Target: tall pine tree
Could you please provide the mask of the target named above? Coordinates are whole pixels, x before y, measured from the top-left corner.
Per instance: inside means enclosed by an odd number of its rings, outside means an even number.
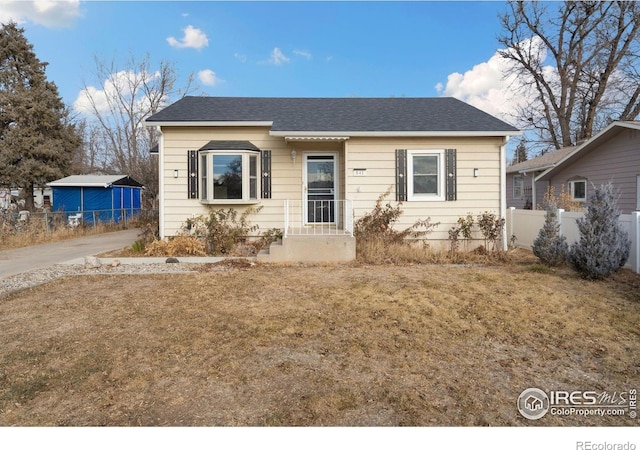
[[[0,183],[15,188],[23,188],[27,209],[33,209],[33,192],[35,186],[41,186],[58,178],[68,175],[73,156],[80,146],[80,140],[69,121],[68,112],[59,96],[57,86],[46,79],[45,70],[47,63],[40,62],[33,51],[33,47],[24,36],[24,29],[20,28],[14,23],[9,23],[0,27]]]

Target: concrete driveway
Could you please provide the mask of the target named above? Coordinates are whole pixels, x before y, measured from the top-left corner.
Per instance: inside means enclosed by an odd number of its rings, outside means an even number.
[[[132,245],[137,240],[140,230],[133,229],[77,238],[51,243],[4,251],[0,251],[0,279],[13,275],[65,262],[74,259],[119,249]]]

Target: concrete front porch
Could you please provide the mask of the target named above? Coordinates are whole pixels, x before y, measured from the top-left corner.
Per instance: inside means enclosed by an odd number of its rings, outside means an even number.
[[[349,234],[345,234],[339,235],[335,234],[333,235],[291,235],[283,237],[282,241],[271,244],[268,250],[261,251],[257,256],[258,261],[279,263],[284,262],[346,262],[354,260],[356,256],[356,251],[355,238]]]

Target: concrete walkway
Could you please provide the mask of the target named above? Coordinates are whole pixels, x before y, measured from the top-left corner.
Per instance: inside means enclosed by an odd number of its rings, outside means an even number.
[[[0,251],[0,279],[21,273],[62,263],[72,260],[105,252],[124,248],[133,244],[138,238],[139,230],[133,229],[77,238],[51,243],[4,251]]]

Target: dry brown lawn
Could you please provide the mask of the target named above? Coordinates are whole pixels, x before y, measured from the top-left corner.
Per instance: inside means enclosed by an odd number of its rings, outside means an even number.
[[[314,265],[231,267],[206,266],[191,274],[69,277],[0,300],[0,425],[141,426],[484,426],[553,425],[622,426],[639,425],[630,417],[560,417],[549,414],[537,422],[522,418],[516,408],[516,399],[525,388],[620,391],[640,387],[640,277],[625,270],[606,282],[585,282],[567,268],[552,271],[538,266],[529,254],[521,253],[502,265],[470,267],[422,265]]]

